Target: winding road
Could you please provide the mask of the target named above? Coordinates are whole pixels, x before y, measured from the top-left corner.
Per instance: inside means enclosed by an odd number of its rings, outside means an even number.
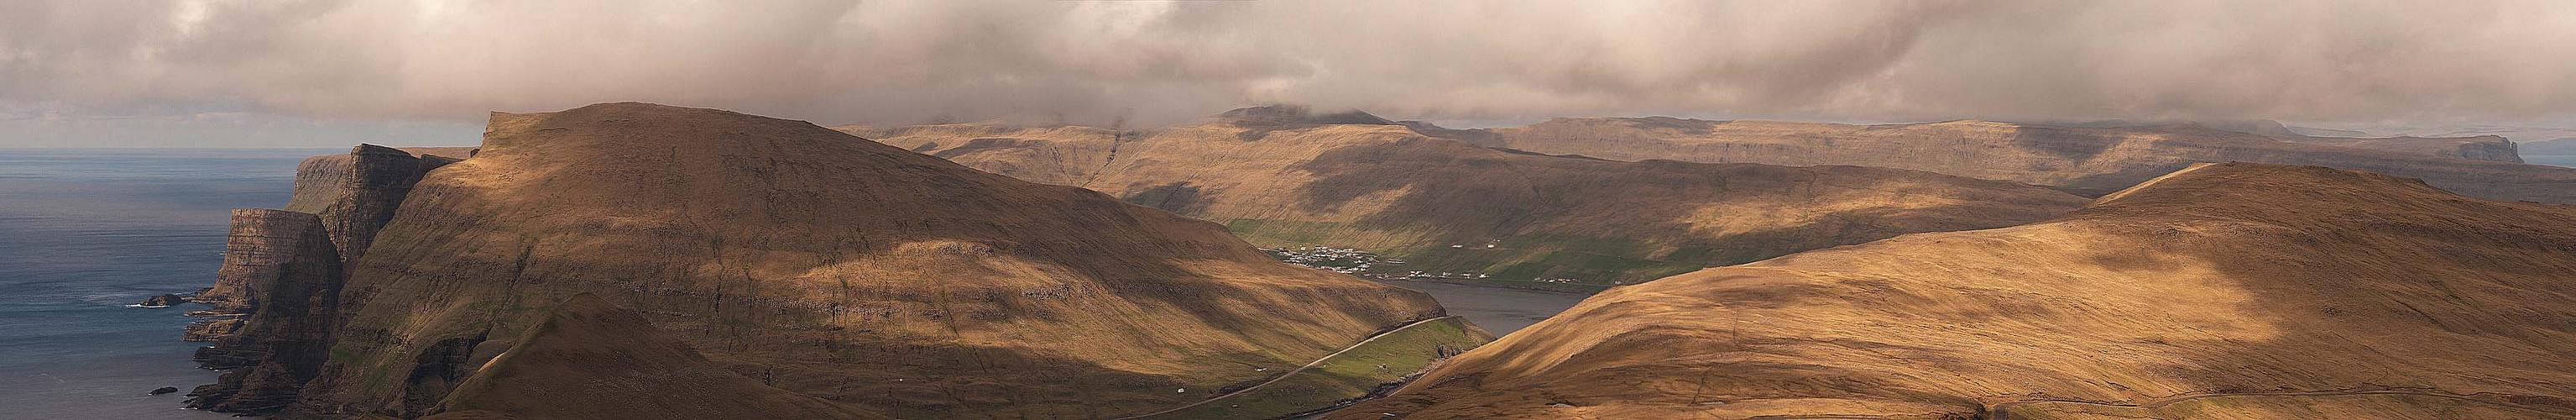
[[[1244,393],[1253,391],[1293,376],[1305,370],[1318,366],[1325,361],[1384,337],[1390,336],[1397,332],[1412,328],[1426,323],[1458,317],[1454,315],[1426,319],[1403,325],[1368,338],[1333,353],[1321,357],[1304,365],[1281,374],[1267,381],[1243,389],[1209,398],[1193,403],[1160,411],[1138,415],[1118,418],[1115,420],[1128,420],[1150,417],[1178,411],[1229,398]]]

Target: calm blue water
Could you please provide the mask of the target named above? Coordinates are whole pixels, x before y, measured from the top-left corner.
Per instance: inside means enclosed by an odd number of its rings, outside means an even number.
[[[2576,155],[2538,155],[2534,156],[2522,156],[2526,163],[2567,167],[2576,167]]]
[[[213,372],[195,368],[188,356],[198,344],[178,341],[179,329],[190,320],[180,314],[194,305],[157,309],[124,307],[152,295],[195,290],[210,284],[220,262],[230,208],[282,206],[288,199],[294,168],[303,157],[342,151],[337,149],[0,149],[0,418],[223,418],[220,414],[181,410],[181,393],[152,396],[146,392],[166,385],[185,389],[212,382]]]

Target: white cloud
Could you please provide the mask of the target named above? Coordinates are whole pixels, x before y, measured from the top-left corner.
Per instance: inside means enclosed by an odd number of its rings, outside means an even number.
[[[1505,119],[1568,115],[1720,114],[1832,119],[2275,118],[2308,121],[2472,121],[2576,118],[2576,3],[2544,1],[1822,1],[1526,2],[1504,1],[1053,2],[771,1],[138,1],[38,0],[0,3],[0,103],[66,103],[87,112],[253,112],[329,118],[477,119],[487,110],[537,111],[608,101],[637,100],[715,107],[828,122],[917,122],[936,116],[1171,122],[1255,102],[1300,102],[1328,108],[1360,108],[1402,118]]]

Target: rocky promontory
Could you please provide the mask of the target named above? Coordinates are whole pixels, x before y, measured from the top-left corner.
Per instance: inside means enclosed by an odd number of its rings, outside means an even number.
[[[1017,181],[800,122],[703,109],[620,102],[539,114],[494,114],[484,145],[464,160],[364,145],[344,157],[310,160],[301,168],[295,201],[284,210],[244,210],[216,297],[247,314],[222,338],[199,354],[209,367],[228,369],[219,382],[193,391],[192,407],[300,418],[797,418],[1112,417],[1170,409],[1314,360],[1391,327],[1446,314],[1421,293],[1276,262],[1218,226],[1125,203],[1092,191]],[[1439,348],[1396,349],[1440,358]]]
[[[207,368],[228,370],[214,383],[190,391],[189,407],[219,411],[260,413],[278,410],[295,401],[303,384],[318,375],[337,324],[337,304],[351,255],[359,255],[423,174],[454,159],[422,156],[384,146],[362,145],[337,158],[313,158],[300,168],[296,188],[300,201],[328,200],[312,212],[266,209],[236,209],[217,283],[197,298],[214,307],[215,316],[190,324],[184,339],[214,343],[197,351],[195,359]]]

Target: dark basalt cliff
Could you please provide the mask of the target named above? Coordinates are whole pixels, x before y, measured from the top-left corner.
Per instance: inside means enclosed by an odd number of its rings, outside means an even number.
[[[295,401],[303,384],[318,375],[330,345],[346,270],[423,174],[456,159],[415,154],[383,146],[359,145],[348,154],[309,159],[299,169],[297,203],[320,214],[288,210],[236,209],[218,282],[197,297],[224,315],[191,325],[186,339],[215,342],[197,351],[196,359],[207,368],[229,370],[214,383],[191,391],[189,407],[228,412],[266,412],[282,408]]]
[[[222,283],[208,293],[251,314],[201,354],[210,367],[231,368],[216,384],[198,388],[192,405],[221,411],[274,412],[282,418],[866,418],[878,412],[905,417],[1115,417],[1176,407],[1315,359],[1395,325],[1445,315],[1439,305],[1417,292],[1278,263],[1216,226],[1126,203],[1091,191],[1026,183],[797,122],[711,110],[623,102],[542,114],[495,114],[484,145],[465,160],[375,146],[304,163],[289,211],[243,210]]]
[[[235,209],[232,213],[230,230],[224,255],[224,263],[219,270],[216,285],[196,295],[194,301],[214,306],[212,310],[221,313],[245,313],[258,304],[257,297],[265,296],[287,265],[302,256],[309,256],[312,251],[295,248],[307,234],[317,234],[322,225],[318,216],[309,213],[269,209]]]

